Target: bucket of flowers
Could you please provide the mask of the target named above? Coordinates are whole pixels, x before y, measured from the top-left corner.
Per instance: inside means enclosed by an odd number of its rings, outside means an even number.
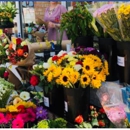
[[[54,86],[54,85],[58,86],[62,86],[64,90],[64,95],[65,117],[68,121],[73,122],[77,114],[85,114],[86,110],[87,107],[89,103],[90,91],[89,92],[90,87],[95,89],[99,89],[101,85],[101,83],[105,81],[106,80],[106,76],[109,74],[108,69],[108,64],[106,60],[100,54],[100,58],[98,55],[90,54],[84,55],[86,54],[79,54],[74,51],[72,51],[68,53],[65,51],[60,51],[58,54],[53,56],[48,59],[47,63],[44,63],[44,69],[43,74],[44,78],[48,84],[49,85]]]

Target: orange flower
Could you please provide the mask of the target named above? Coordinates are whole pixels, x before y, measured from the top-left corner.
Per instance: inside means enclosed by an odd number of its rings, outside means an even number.
[[[80,124],[84,121],[82,115],[80,115],[76,117],[75,120],[76,123]]]
[[[24,51],[22,50],[24,49],[18,49],[17,52],[18,56],[23,56]]]
[[[105,127],[105,124],[103,120],[99,120],[98,123],[100,127]]]
[[[9,45],[9,50],[12,50],[13,46],[13,44],[11,42]]]

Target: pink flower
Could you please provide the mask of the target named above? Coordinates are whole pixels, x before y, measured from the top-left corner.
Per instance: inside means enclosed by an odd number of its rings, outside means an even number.
[[[18,117],[12,121],[12,128],[24,128],[24,122],[22,118]]]
[[[32,108],[27,108],[26,110],[27,116],[27,120],[32,122],[35,121],[36,117],[36,113],[34,109]]]
[[[7,121],[3,113],[0,113],[0,124],[6,124],[7,122]]]
[[[16,116],[19,117],[23,119],[24,123],[28,122],[28,117],[27,119],[28,115],[27,113],[21,113]]]

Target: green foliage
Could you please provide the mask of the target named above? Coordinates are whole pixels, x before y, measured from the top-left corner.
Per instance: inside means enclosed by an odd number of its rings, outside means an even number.
[[[96,32],[98,35],[98,30],[95,24],[95,20],[88,10],[85,3],[83,6],[82,4],[77,2],[76,5],[76,7],[70,11],[65,13],[62,15],[61,24],[61,28],[67,31],[68,36],[69,36],[72,41],[73,44],[75,40],[75,39],[80,36],[91,36],[95,35]]]

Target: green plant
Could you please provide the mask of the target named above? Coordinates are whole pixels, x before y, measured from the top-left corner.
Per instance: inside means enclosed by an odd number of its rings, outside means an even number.
[[[13,22],[13,20],[16,16],[17,12],[17,9],[14,4],[8,1],[7,3],[4,3],[0,5],[0,20],[3,21],[8,19],[10,22]]]
[[[95,20],[88,10],[86,5],[88,4],[84,2],[83,6],[81,3],[77,2],[76,5],[71,11],[67,12],[62,15],[61,24],[61,29],[62,29],[66,30],[68,35],[72,41],[73,44],[74,42],[75,41],[77,37],[84,36],[92,36],[96,34],[94,33],[98,34],[98,30],[95,23]]]

